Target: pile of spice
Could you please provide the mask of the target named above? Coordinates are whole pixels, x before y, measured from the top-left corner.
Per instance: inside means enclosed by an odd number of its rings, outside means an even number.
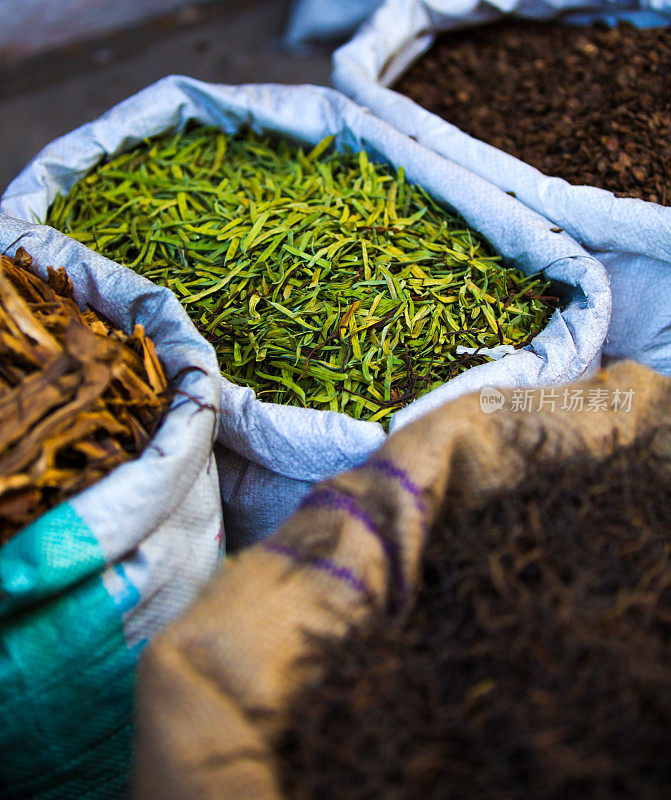
[[[671,35],[670,29],[638,29],[624,22],[613,28],[598,23],[586,27],[519,21],[509,21],[441,35],[430,50],[406,73],[395,88],[467,133],[517,157],[549,175],[562,177],[571,183],[595,185],[621,196],[630,196],[667,205],[671,202],[669,179],[671,172]]]
[[[383,615],[371,626],[353,631],[345,642],[318,645],[317,658],[326,670],[323,679],[294,696],[288,730],[277,746],[279,767],[288,799],[297,800],[453,800],[470,797],[490,800],[539,799],[659,800],[671,796],[671,589],[671,508],[667,500],[671,485],[669,469],[644,446],[621,451],[604,463],[574,463],[563,469],[532,465],[524,487],[489,499],[483,507],[466,507],[462,497],[448,497],[443,517],[430,534],[423,561],[423,585],[415,606],[405,618]]]
[[[203,335],[214,345],[224,377],[253,389],[261,400],[350,413],[355,418],[379,420],[465,369],[488,359],[480,354],[457,354],[458,345],[477,349],[505,344],[523,346],[545,326],[555,305],[543,280],[504,266],[484,239],[404,179],[404,173],[371,163],[364,152],[342,155],[332,151],[330,136],[308,152],[287,143],[260,139],[250,133],[232,138],[215,129],[196,127],[182,134],[151,140],[97,167],[51,206],[47,222],[110,258],[175,291]]]
[[[81,311],[72,299],[72,286],[65,271],[50,268],[46,283],[30,273],[31,259],[21,247],[14,259],[0,255],[0,545],[52,507],[101,479],[118,465],[139,456],[166,412],[169,398],[168,383],[151,341],[146,338],[139,324],[129,338],[90,310]]]

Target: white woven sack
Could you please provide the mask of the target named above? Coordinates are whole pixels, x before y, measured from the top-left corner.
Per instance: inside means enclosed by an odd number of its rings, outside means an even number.
[[[610,317],[610,293],[605,269],[567,234],[551,233],[551,223],[483,179],[416,143],[332,89],[308,86],[294,87],[274,85],[219,86],[172,75],[118,105],[97,120],[46,146],[7,189],[0,203],[0,210],[28,219],[44,217],[51,201],[107,154],[127,148],[146,137],[182,127],[190,119],[219,126],[230,134],[245,126],[311,146],[333,133],[337,149],[365,149],[373,159],[404,167],[409,180],[423,186],[439,203],[458,210],[470,225],[481,232],[506,259],[528,273],[543,270],[547,276],[575,288],[572,301],[563,312],[555,312],[548,325],[529,346],[499,360],[469,370],[396,413],[390,422],[391,431],[450,399],[486,385],[523,386],[576,380],[598,360]],[[236,543],[252,541],[270,532],[292,512],[314,483],[363,462],[386,438],[381,424],[356,420],[344,414],[266,403],[256,399],[251,389],[239,387],[222,378],[221,412],[218,438],[221,487],[227,533]]]
[[[430,149],[453,160],[507,191],[514,191],[518,199],[565,230],[605,265],[610,275],[613,304],[612,322],[604,348],[605,356],[635,359],[661,372],[671,374],[671,208],[633,198],[616,198],[609,192],[595,187],[571,185],[560,178],[547,176],[531,166],[467,134],[389,88],[433,42],[438,32],[493,21],[507,14],[536,19],[559,18],[562,22],[585,23],[600,19],[612,24],[623,19],[641,26],[662,26],[671,24],[671,0],[453,0],[388,0],[356,34],[353,39],[334,53],[332,81],[336,87]]]
[[[0,697],[0,795],[9,798],[119,799],[129,776],[134,666],[142,647],[173,618],[182,612],[217,569],[223,544],[222,512],[212,446],[220,392],[219,370],[213,350],[198,333],[173,294],[48,227],[25,223],[0,214],[0,251],[12,256],[20,245],[33,257],[33,271],[45,278],[48,266],[64,267],[73,283],[75,300],[82,309],[89,305],[129,334],[137,322],[143,325],[177,390],[172,406],[149,445],[138,458],[116,468],[104,479],[43,515],[0,548],[0,681],[6,690]]]
[[[380,4],[381,0],[319,0],[293,0],[283,37],[283,45],[290,50],[299,55],[309,52],[316,45],[323,45],[333,42],[342,41],[354,31]]]

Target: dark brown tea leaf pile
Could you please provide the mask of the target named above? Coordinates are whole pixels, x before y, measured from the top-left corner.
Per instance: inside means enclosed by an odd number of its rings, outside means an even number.
[[[526,486],[490,500],[484,507],[468,510],[458,498],[451,498],[447,512],[431,532],[423,564],[423,585],[417,603],[405,619],[384,616],[367,629],[353,631],[344,645],[325,643],[319,653],[327,666],[324,679],[295,696],[289,730],[277,747],[286,796],[295,800],[567,800],[653,800],[671,797],[671,508],[668,501],[671,479],[645,449],[621,451],[604,464],[576,463],[568,469],[533,468]]]
[[[620,196],[632,196],[666,205],[671,202],[671,28],[639,29],[622,22],[616,29],[597,24],[587,27],[519,21],[512,21],[444,34],[398,83],[396,89],[467,133],[517,157],[548,174],[563,177],[573,184],[588,184],[609,190]]]
[[[72,286],[64,269],[50,269],[47,284],[30,273],[31,258],[20,248],[15,259],[0,255],[0,545],[44,512],[101,479],[118,465],[136,457],[145,447],[166,411],[169,399],[168,382],[151,341],[146,338],[139,324],[129,338],[90,310],[81,311],[72,299]]]

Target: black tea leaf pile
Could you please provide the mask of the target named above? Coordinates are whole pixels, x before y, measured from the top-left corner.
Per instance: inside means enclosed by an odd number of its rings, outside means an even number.
[[[493,24],[446,33],[406,73],[394,88],[465,132],[519,158],[547,174],[559,176],[576,185],[589,184],[611,191],[621,197],[635,197],[667,206],[671,201],[671,27],[639,28],[624,22],[612,28],[600,22],[585,26],[509,19]]]
[[[492,498],[482,507],[468,508],[461,498],[450,498],[441,519],[431,532],[423,561],[423,585],[416,603],[406,618],[382,617],[365,629],[353,630],[344,644],[319,643],[318,655],[327,669],[322,680],[294,696],[289,728],[277,747],[278,765],[289,800],[568,800],[660,800],[671,796],[671,536],[670,473],[643,446],[618,452],[604,463],[574,463],[562,469],[534,465],[524,487]]]

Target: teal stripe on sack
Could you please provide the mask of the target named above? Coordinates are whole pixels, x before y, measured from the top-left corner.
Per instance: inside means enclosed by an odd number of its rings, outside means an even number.
[[[0,615],[0,796],[5,800],[120,800],[126,795],[131,752],[132,698],[136,659],[126,645],[120,608],[104,587],[100,574],[104,568],[104,557],[92,533],[66,503],[40,519],[0,550],[0,573],[5,593]]]
[[[123,564],[120,563],[111,568],[119,579],[123,589],[114,595],[115,603],[122,613],[126,613],[138,604],[141,598],[139,590],[129,579],[126,574]]]
[[[104,555],[93,533],[70,505],[66,502],[54,508],[23,530],[0,549],[0,620],[8,613],[35,601],[63,591],[67,587],[87,577],[98,573],[105,565]]]

